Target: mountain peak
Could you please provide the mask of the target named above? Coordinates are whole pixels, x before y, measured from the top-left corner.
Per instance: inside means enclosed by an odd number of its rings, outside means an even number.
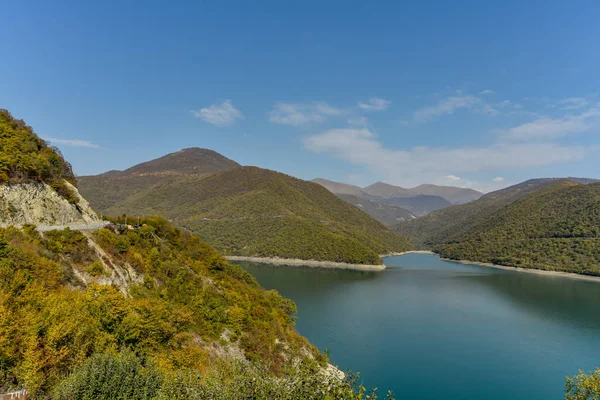
[[[169,173],[196,174],[216,173],[228,169],[241,166],[238,163],[212,150],[203,148],[194,147],[192,148],[186,148],[166,155],[159,158],[136,165],[122,172],[122,174],[133,175]]]

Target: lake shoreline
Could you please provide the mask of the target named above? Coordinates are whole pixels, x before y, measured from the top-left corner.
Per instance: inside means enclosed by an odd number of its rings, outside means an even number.
[[[381,255],[378,257],[382,258],[394,256],[400,256],[408,254],[437,254],[433,252],[428,250],[410,250],[412,251],[398,252],[394,252]]]
[[[237,256],[224,256],[224,258],[230,261],[244,261],[268,264],[283,266],[320,268],[331,269],[339,269],[363,271],[382,271],[386,269],[386,265],[378,265],[358,264],[324,261],[282,258],[276,257],[259,257]]]
[[[530,273],[542,275],[559,277],[582,280],[600,283],[600,276],[595,276],[559,271],[552,271],[530,268],[524,268],[488,263],[466,260],[457,260],[441,257],[440,254],[430,251],[422,250],[424,251],[409,251],[401,253],[395,253],[381,257],[399,256],[407,254],[430,254],[437,255],[443,261],[455,262],[456,263],[468,265],[475,265],[510,271],[519,272]]]
[[[542,275],[560,277],[590,281],[600,283],[600,276],[586,275],[568,272],[558,271],[552,271],[530,268],[524,268],[509,266],[466,260],[454,260],[440,257],[441,260],[446,261],[454,262],[462,264],[483,266],[493,268],[511,271],[537,274]]]

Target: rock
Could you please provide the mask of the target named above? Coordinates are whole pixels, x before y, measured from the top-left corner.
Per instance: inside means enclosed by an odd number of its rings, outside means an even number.
[[[30,183],[7,185],[0,185],[0,226],[29,224],[51,226],[88,225],[101,223],[97,215],[90,207],[87,201],[83,199],[75,187],[65,181],[66,185],[74,192],[78,200],[77,204],[71,204],[48,185],[44,183]]]

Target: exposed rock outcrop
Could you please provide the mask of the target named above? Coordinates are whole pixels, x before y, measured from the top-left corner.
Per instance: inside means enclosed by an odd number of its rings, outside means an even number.
[[[62,197],[51,187],[44,183],[30,183],[7,185],[0,185],[0,226],[30,224],[46,226],[92,225],[100,223],[100,219],[90,207],[87,201],[82,197],[74,186],[65,181],[65,183],[77,197],[77,203],[73,204]]]

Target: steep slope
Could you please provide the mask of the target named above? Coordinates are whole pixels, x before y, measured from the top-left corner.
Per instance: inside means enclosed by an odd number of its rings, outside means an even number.
[[[541,189],[559,181],[559,179],[533,179],[484,195],[479,199],[470,203],[452,206],[432,213],[417,220],[399,224],[393,229],[411,237],[416,244],[421,247],[443,242],[447,240],[450,236],[464,231],[468,231],[471,227],[484,220],[503,207]]]
[[[190,234],[180,231],[160,218],[142,219],[144,226],[138,230],[103,229],[86,235],[75,231],[54,231],[41,234],[31,229],[0,228],[0,392],[9,387],[27,387],[31,398],[45,398],[57,389],[64,394],[60,399],[95,398],[117,398],[98,391],[87,396],[70,394],[79,384],[70,377],[72,370],[84,364],[80,379],[90,380],[77,390],[97,386],[107,368],[95,367],[96,372],[86,370],[99,356],[110,357],[126,349],[153,371],[152,391],[176,390],[159,398],[206,398],[188,396],[195,392],[205,393],[206,377],[216,382],[220,391],[229,392],[240,380],[252,390],[267,390],[283,379],[291,386],[286,390],[303,390],[304,396],[284,398],[318,398],[329,391],[327,378],[314,372],[326,365],[326,358],[294,330],[295,304],[272,291],[264,291],[248,273],[224,260],[215,250]],[[119,381],[128,377],[126,371],[111,371],[114,386],[121,387]],[[351,391],[350,384],[334,380],[335,390]],[[129,381],[120,389],[129,391],[134,382]],[[139,383],[139,390],[148,390],[147,384]],[[193,379],[180,380],[183,375]]]
[[[194,177],[154,188],[151,193],[141,193],[105,211],[112,215],[128,214],[161,215],[190,230],[227,255],[267,257],[271,256],[364,264],[377,264],[381,262],[377,254],[406,250],[411,247],[404,238],[394,233],[356,207],[346,203],[320,185],[298,179],[276,172],[254,167],[240,167],[206,177]]]
[[[376,199],[368,198],[363,198],[356,196],[345,194],[338,194],[338,197],[350,204],[354,205],[385,225],[388,226],[392,226],[401,222],[411,220],[417,217],[411,213],[407,209],[386,204]]]
[[[240,166],[239,164],[211,150],[198,148],[189,148],[163,156],[157,159],[142,163],[123,171],[111,171],[95,176],[84,176],[79,178],[79,187],[83,196],[89,199],[93,208],[103,213],[111,207],[124,201],[128,198],[144,192],[151,193],[155,186],[176,182],[191,176],[205,176]]]
[[[360,187],[353,185],[336,182],[320,178],[316,178],[310,181],[316,183],[327,188],[331,192],[335,194],[339,194],[350,195],[361,197],[366,195]]]
[[[444,257],[479,261],[528,268],[573,272],[592,275],[600,275],[600,183],[585,185],[566,180],[555,182],[544,188],[527,195],[507,205],[487,218],[480,219],[467,230],[463,230],[447,236],[443,243],[435,244],[432,247]]]
[[[32,128],[26,125],[24,121],[15,119],[8,111],[0,109],[0,226],[29,224],[44,225],[86,225],[101,222],[75,188],[76,180],[69,163],[65,161],[58,150],[49,146],[35,134]]]

